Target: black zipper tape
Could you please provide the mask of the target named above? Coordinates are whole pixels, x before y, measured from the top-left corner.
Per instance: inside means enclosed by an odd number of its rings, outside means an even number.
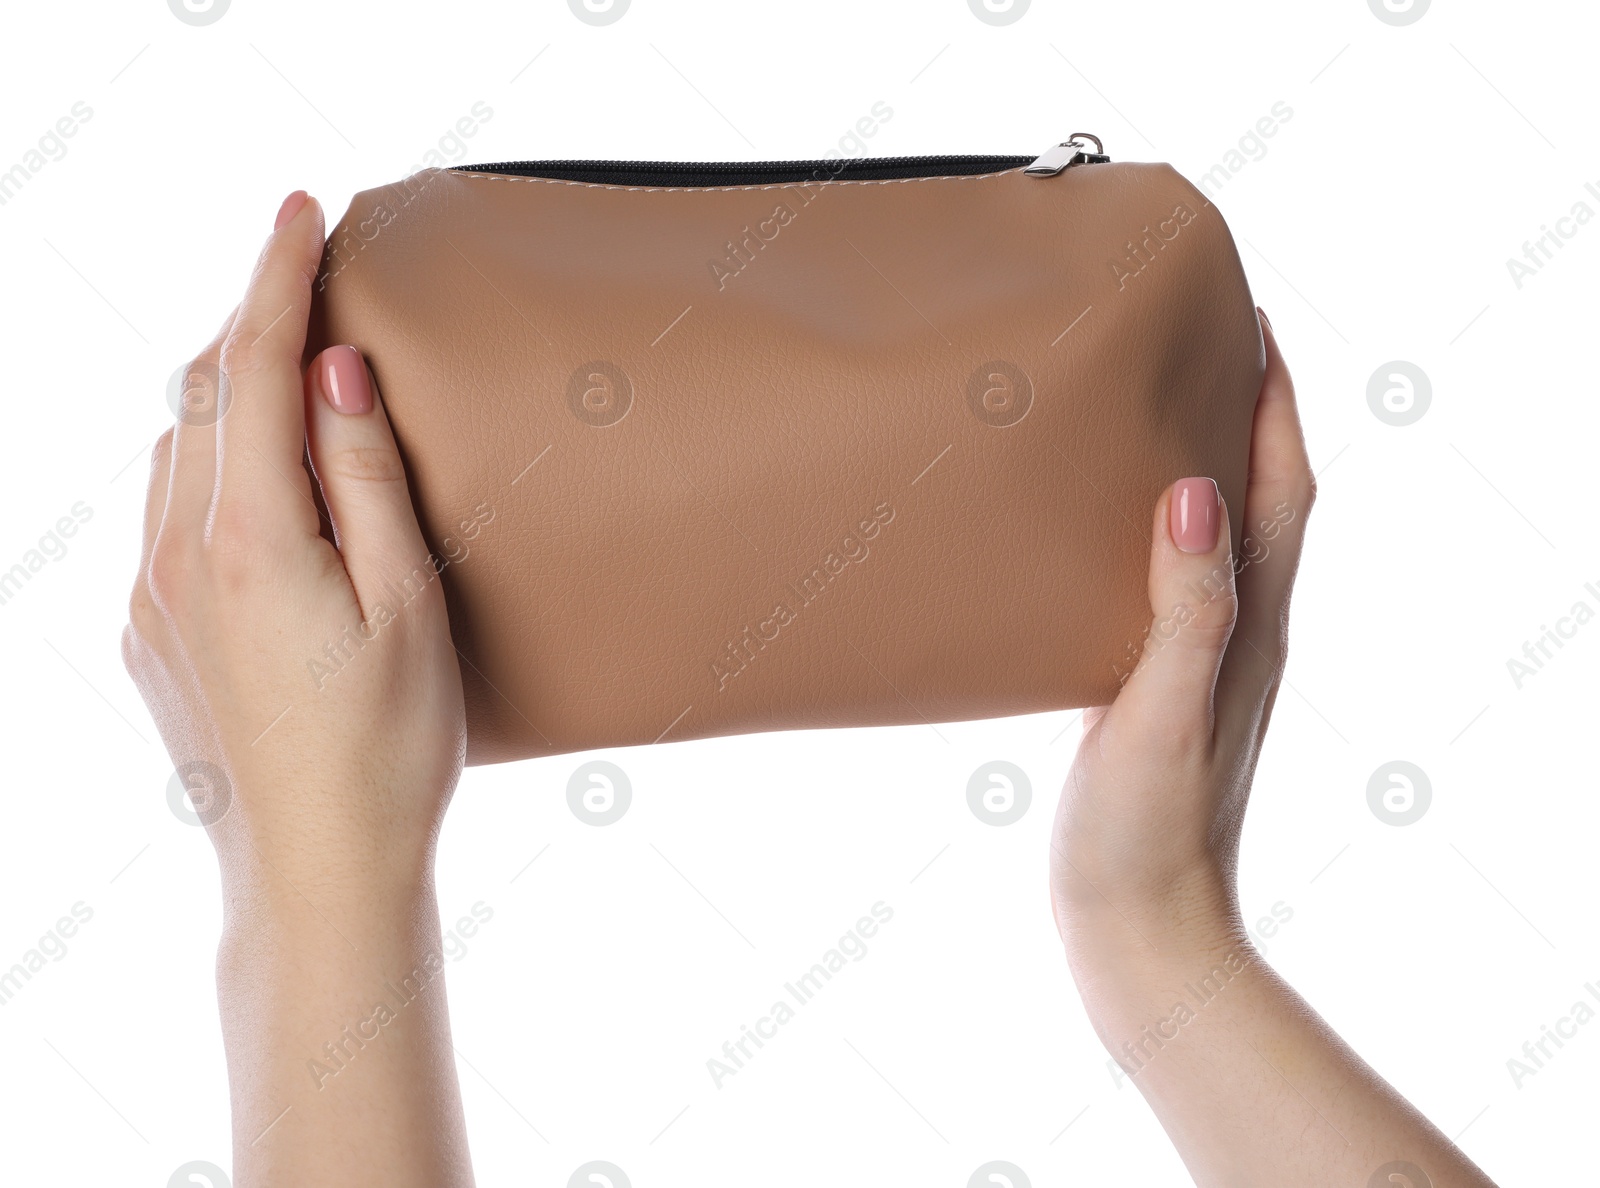
[[[1024,155],[955,155],[837,159],[817,161],[756,162],[672,162],[583,160],[502,162],[457,167],[466,171],[621,186],[690,187],[784,184],[845,180],[871,181],[986,174],[1025,167],[1036,159],[1036,154]],[[1090,155],[1085,163],[1099,163],[1109,159]]]

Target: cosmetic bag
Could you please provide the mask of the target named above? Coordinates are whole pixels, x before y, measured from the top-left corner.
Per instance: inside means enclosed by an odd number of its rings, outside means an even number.
[[[349,342],[367,355],[403,455],[431,557],[394,591],[399,604],[425,580],[443,582],[466,689],[470,763],[778,729],[936,723],[1108,703],[1137,663],[1151,619],[1146,580],[1154,506],[1162,488],[1183,475],[1213,476],[1230,507],[1237,549],[1252,415],[1263,371],[1263,343],[1239,256],[1220,213],[1169,165],[1112,163],[1094,137],[1080,133],[1040,156],[941,156],[770,163],[516,162],[430,170],[358,195],[331,234],[315,290],[310,349]]]

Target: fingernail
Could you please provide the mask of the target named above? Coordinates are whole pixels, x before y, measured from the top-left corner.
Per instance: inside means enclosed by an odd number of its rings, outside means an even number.
[[[1257,308],[1257,312],[1261,319],[1267,324],[1269,328],[1272,326],[1270,319],[1262,307],[1258,306]]]
[[[361,354],[353,346],[341,345],[327,349],[322,356],[321,386],[326,401],[337,411],[344,414],[366,414],[373,408],[373,398],[366,368]]]
[[[1174,544],[1182,551],[1188,553],[1209,553],[1217,546],[1220,519],[1218,487],[1212,479],[1203,476],[1180,479],[1174,486],[1170,509],[1170,531]]]
[[[296,216],[305,204],[308,198],[307,192],[303,190],[297,190],[286,197],[281,206],[275,221],[274,230],[281,229]]]

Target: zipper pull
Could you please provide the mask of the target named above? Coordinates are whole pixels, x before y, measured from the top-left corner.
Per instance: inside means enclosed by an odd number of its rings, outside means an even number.
[[[1068,140],[1052,147],[1024,169],[1025,174],[1038,177],[1054,176],[1066,169],[1077,165],[1108,163],[1110,159],[1104,152],[1103,145],[1099,138],[1092,133],[1072,133]],[[1089,151],[1090,141],[1093,145],[1093,152]]]

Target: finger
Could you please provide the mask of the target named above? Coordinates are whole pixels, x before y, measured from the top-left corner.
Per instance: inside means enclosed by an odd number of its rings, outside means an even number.
[[[298,192],[285,201],[277,226],[265,244],[220,355],[232,403],[218,427],[218,508],[231,503],[257,509],[285,510],[314,532],[308,482],[300,466],[305,434],[301,368],[313,282],[323,249],[323,216],[317,202]]]
[[[1301,555],[1305,525],[1315,497],[1315,484],[1299,419],[1293,383],[1269,322],[1262,316],[1267,365],[1253,423],[1241,564],[1238,579],[1240,610],[1234,645],[1225,661],[1221,681],[1231,696],[1218,712],[1241,725],[1253,719],[1275,689],[1286,656],[1288,606]]]
[[[307,376],[306,409],[311,459],[333,526],[336,542],[364,612],[387,593],[413,578],[432,586],[429,558],[410,495],[404,467],[372,377],[359,351],[348,345],[329,347],[314,359]]]
[[[222,379],[219,363],[221,348],[238,314],[236,309],[225,321],[213,339],[187,367],[184,388],[173,439],[171,479],[167,502],[165,531],[181,531],[199,537],[203,532],[215,489],[217,424],[230,408],[231,397]]]
[[[1141,660],[1106,716],[1106,726],[1152,750],[1187,751],[1210,745],[1213,727],[1213,694],[1217,674],[1234,625],[1236,606],[1228,512],[1212,479],[1188,477],[1174,484],[1158,501],[1152,535],[1149,595],[1153,619]]]
[[[152,447],[150,476],[146,496],[138,582],[143,583],[163,517],[170,484],[170,467],[175,429],[168,429],[160,435]]]
[[[170,484],[172,450],[175,431],[169,428],[160,435],[152,447],[150,477],[147,489],[139,566],[128,598],[128,622],[122,634],[122,653],[125,667],[130,674],[136,672],[148,647],[145,636],[158,630],[160,619],[156,606],[150,575],[156,542],[164,516]]]

